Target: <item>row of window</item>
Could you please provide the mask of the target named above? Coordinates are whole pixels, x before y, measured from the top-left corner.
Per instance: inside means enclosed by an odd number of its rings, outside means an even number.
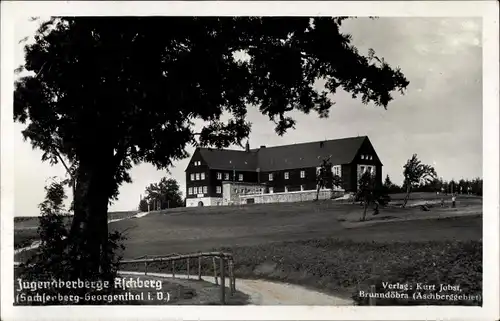
[[[191,181],[200,180],[204,180],[205,178],[205,173],[191,173],[190,176]],[[334,174],[339,176],[341,175],[341,171],[340,166],[334,166],[333,165],[332,170]],[[272,173],[268,174],[268,181],[273,181],[274,179],[274,175],[275,174]],[[290,176],[290,172],[285,172],[284,175],[284,180],[288,180]],[[218,172],[217,175],[217,180],[222,180],[223,174],[223,173]],[[229,180],[230,178],[230,174],[228,173],[224,173],[224,180]],[[305,178],[305,171],[301,169],[300,174],[300,178]],[[238,174],[238,181],[243,181],[243,174]]]
[[[194,173],[190,174],[190,177],[191,181],[200,180],[205,180],[205,173],[203,172],[201,173]]]
[[[373,156],[371,155],[361,155],[361,159],[364,160],[373,160]]]
[[[201,165],[201,161],[195,161],[194,164],[194,166],[200,166]]]
[[[274,176],[271,172],[268,177],[268,178],[269,181],[273,181],[274,177]],[[300,178],[305,178],[305,171],[303,170],[301,171],[300,172]],[[285,172],[284,175],[284,179],[287,180],[289,179],[289,172]]]
[[[363,173],[367,171],[370,173],[373,173],[373,167],[371,166],[366,166],[366,169],[365,166],[360,166],[360,170],[362,174]]]
[[[201,180],[205,180],[205,173],[201,172],[203,173],[194,173],[190,174],[190,180],[192,181]],[[224,173],[224,180],[229,180],[230,178],[230,177],[229,173]],[[222,173],[217,173],[217,178],[218,180],[222,180]],[[238,176],[238,180],[241,181],[243,181],[243,174],[239,174]]]
[[[243,194],[247,192],[247,189],[242,188],[241,190],[240,188],[240,193]],[[289,188],[288,186],[284,186],[284,191],[285,193],[289,192]],[[270,194],[274,193],[274,189],[273,187],[269,187],[269,192]],[[304,185],[300,185],[300,191],[304,191],[305,190],[305,186]],[[261,188],[263,189],[260,189],[260,192],[263,193],[265,192],[265,189]],[[238,189],[235,188],[234,191],[234,193],[238,193]]]
[[[206,186],[201,186],[197,187],[189,187],[188,190],[188,195],[207,194],[208,192],[208,187]],[[239,192],[242,194],[248,193],[250,191],[249,190],[245,188],[241,188]],[[221,194],[222,192],[222,186],[216,186],[216,193]],[[270,194],[274,193],[274,189],[273,187],[269,187],[269,192]],[[284,186],[284,193],[289,192],[289,190],[288,186]],[[305,190],[304,185],[300,185],[300,191],[304,191]],[[260,190],[261,193],[264,193],[266,189],[262,188]],[[238,193],[238,188],[234,188],[234,193]]]
[[[188,195],[207,194],[208,192],[208,186],[200,186],[198,187],[189,187],[188,190]],[[222,186],[216,186],[216,193],[222,193]]]

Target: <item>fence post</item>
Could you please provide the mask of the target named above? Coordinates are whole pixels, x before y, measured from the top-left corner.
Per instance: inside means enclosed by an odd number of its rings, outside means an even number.
[[[225,269],[224,260],[224,256],[221,252],[220,257],[220,276],[221,300],[221,304],[224,305],[225,305]]]
[[[218,285],[217,270],[216,261],[215,257],[212,257],[213,265],[214,273],[215,285]]]
[[[198,259],[198,280],[202,280],[202,270],[201,268],[202,256],[199,256]]]
[[[370,306],[374,306],[376,305],[375,301],[375,297],[373,295],[375,294],[376,290],[375,285],[371,285],[370,288],[370,293],[372,294],[369,298],[369,304]]]
[[[175,260],[172,260],[172,275],[174,279],[175,277]]]
[[[187,279],[190,279],[190,260],[191,259],[187,258]]]

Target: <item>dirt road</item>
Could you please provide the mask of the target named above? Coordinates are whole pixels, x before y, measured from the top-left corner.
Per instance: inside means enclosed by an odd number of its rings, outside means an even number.
[[[236,278],[236,289],[250,296],[251,305],[315,305],[342,306],[353,305],[353,301],[311,290],[300,286],[283,283],[260,280],[241,279]],[[148,276],[154,276],[160,278],[172,278],[172,274],[156,273],[148,273]],[[119,273],[123,275],[145,275],[141,272],[120,271]],[[202,280],[215,284],[214,276],[202,276]],[[187,275],[176,275],[176,278],[183,279],[187,279]],[[229,284],[229,279],[227,279],[225,285]]]

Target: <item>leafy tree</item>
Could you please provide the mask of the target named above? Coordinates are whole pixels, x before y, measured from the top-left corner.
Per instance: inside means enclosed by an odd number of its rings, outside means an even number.
[[[41,213],[38,234],[40,241],[40,245],[32,256],[18,266],[17,270],[19,277],[22,281],[50,282],[56,280],[69,281],[68,276],[72,275],[78,267],[76,263],[78,259],[68,251],[68,232],[65,225],[65,217],[69,214],[64,205],[64,201],[67,197],[64,190],[64,182],[52,177],[52,182],[45,188],[46,194],[45,199],[39,206]],[[117,274],[121,253],[124,248],[121,243],[125,238],[118,232],[109,234],[108,260],[110,264],[109,274],[93,275],[94,279],[107,280],[113,285],[113,281]],[[59,287],[52,286],[44,289],[39,289],[38,294],[50,295],[53,299],[46,303],[40,302],[30,302],[29,305],[56,305],[75,304],[75,302],[60,297],[66,295],[78,295],[82,296],[93,291],[92,289]],[[112,288],[102,290],[97,294],[114,294],[116,289]],[[85,304],[101,304],[98,302],[79,302]]]
[[[150,203],[157,205],[154,209],[162,209],[180,207],[183,205],[182,193],[181,193],[179,184],[176,180],[172,178],[168,178],[164,177],[157,183],[150,184],[146,189],[146,200]]]
[[[361,221],[365,221],[366,219],[367,208],[368,208],[370,204],[376,202],[377,198],[376,190],[377,186],[375,177],[376,176],[369,172],[364,172],[361,176],[358,182],[358,188],[356,198],[362,201],[363,207],[364,207],[363,212],[363,216],[361,217]],[[375,211],[378,212],[378,207]]]
[[[458,185],[457,182],[453,181],[455,180],[453,178],[449,183],[449,190],[450,188],[449,192],[452,194],[456,193],[458,188],[457,189]]]
[[[341,32],[340,28],[346,17],[223,17],[58,17],[42,23],[35,35],[35,42],[25,46],[25,64],[16,70],[31,73],[16,81],[14,96],[14,120],[28,125],[22,134],[36,148],[44,152],[42,159],[55,164],[64,158],[77,166],[71,176],[75,182],[74,215],[69,237],[74,257],[86,252],[85,260],[76,264],[82,268],[77,276],[83,278],[100,270],[107,271],[110,265],[106,258],[108,243],[107,209],[109,202],[117,198],[120,184],[132,181],[128,173],[134,163],[148,162],[161,169],[169,168],[175,161],[187,157],[186,146],[191,144],[221,148],[240,143],[250,133],[250,124],[246,120],[247,108],[256,108],[274,122],[277,134],[282,135],[296,124],[288,113],[296,110],[306,113],[313,111],[326,118],[333,103],[331,95],[341,88],[363,102],[386,108],[394,91],[404,92],[409,82],[398,68],[393,68],[372,50],[364,57],[351,43],[351,36]],[[203,120],[207,125],[199,132],[194,131],[193,120]],[[319,78],[324,81],[324,89],[313,86]],[[238,55],[249,59],[235,59]]]
[[[316,183],[317,187],[316,202],[319,198],[319,193],[321,189],[328,188],[333,190],[334,187],[342,186],[342,178],[337,175],[333,174],[332,169],[332,164],[329,157],[322,160],[321,164],[316,174]]]
[[[412,159],[411,157],[403,167],[404,169],[403,173],[404,177],[404,186],[406,190],[406,195],[402,207],[405,207],[408,201],[411,192],[413,187],[417,186],[423,182],[431,182],[437,175],[434,168],[430,165],[422,164],[420,160],[418,159],[417,154],[413,154]]]
[[[483,179],[477,178],[475,178],[471,183],[472,193],[479,196],[482,196],[483,192]]]
[[[467,189],[467,185],[465,180],[464,179],[460,179],[458,183],[457,193],[458,191],[461,194],[466,193]]]
[[[388,174],[387,174],[385,179],[384,182],[383,187],[386,193],[396,193],[400,192],[400,187],[392,182]]]
[[[387,174],[385,179],[384,182],[384,186],[388,188],[390,188],[394,185],[393,184],[388,174]]]
[[[139,205],[139,211],[144,212],[148,212],[148,203],[146,199],[141,199]]]

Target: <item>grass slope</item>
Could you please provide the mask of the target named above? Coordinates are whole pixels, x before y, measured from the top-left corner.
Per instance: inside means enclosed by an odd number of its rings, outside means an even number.
[[[39,225],[39,217],[14,217],[14,249],[16,249],[28,246],[39,238],[37,229]],[[112,212],[108,213],[109,220],[129,217],[138,213],[138,211],[121,211],[119,212]],[[69,226],[73,216],[67,216],[65,222],[69,228]]]
[[[257,204],[245,206],[224,207],[182,208],[153,213],[142,218],[110,223],[110,229],[124,232],[127,237],[124,257],[131,258],[147,255],[166,255],[172,253],[186,253],[202,251],[221,250],[232,252],[235,257],[235,273],[238,277],[271,279],[302,285],[343,296],[353,297],[358,304],[368,304],[367,299],[359,297],[359,293],[374,284],[379,292],[384,292],[382,282],[416,283],[461,285],[463,294],[480,295],[482,286],[482,199],[472,197],[458,197],[456,209],[433,207],[430,212],[423,212],[418,207],[402,209],[393,207],[382,210],[379,216],[369,217],[371,225],[358,223],[362,210],[359,205],[335,203],[331,201],[271,204]],[[377,305],[392,304],[428,304],[439,305],[448,304],[479,305],[481,300],[409,300],[377,299]],[[147,270],[170,273],[171,267],[164,264],[154,264]],[[204,273],[211,275],[213,271],[209,261],[203,264]],[[144,266],[127,266],[126,270],[142,270]],[[413,200],[426,200],[426,195],[414,195]],[[182,273],[183,262],[177,262],[178,273]]]

